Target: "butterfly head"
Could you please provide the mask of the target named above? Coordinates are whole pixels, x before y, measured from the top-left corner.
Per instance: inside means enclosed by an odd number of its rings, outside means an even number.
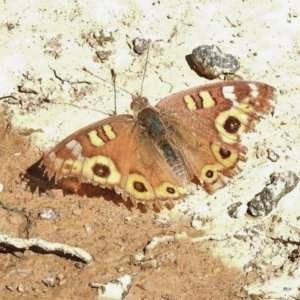
[[[150,105],[148,99],[139,95],[134,97],[133,98],[133,99],[130,106],[133,112],[133,114],[136,118],[138,116],[139,112],[147,107],[148,107],[152,106]]]

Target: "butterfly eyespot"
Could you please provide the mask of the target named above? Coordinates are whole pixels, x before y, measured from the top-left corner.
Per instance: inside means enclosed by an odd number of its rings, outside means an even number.
[[[175,194],[175,189],[171,187],[167,187],[166,191],[170,194]]]
[[[219,153],[223,160],[224,159],[229,158],[231,155],[231,151],[223,148],[220,148],[219,151]]]
[[[158,198],[171,199],[176,199],[180,197],[181,197],[187,193],[185,188],[178,186],[176,186],[168,182],[166,182],[161,185],[157,187],[154,189],[156,197]]]
[[[205,175],[206,175],[207,178],[213,178],[214,174],[215,173],[211,170],[208,170]]]
[[[228,133],[232,133],[233,134],[237,133],[241,125],[241,124],[240,120],[235,117],[231,116],[229,116],[226,120],[223,126],[223,127]]]
[[[215,121],[215,125],[220,134],[220,136],[223,142],[230,144],[235,143],[238,139],[238,134],[245,130],[247,124],[249,123],[247,114],[241,110],[237,109],[232,109],[230,110],[224,111],[220,113],[217,117]]]
[[[201,183],[211,183],[215,182],[218,178],[218,170],[222,169],[222,166],[219,164],[212,164],[210,165],[206,165],[202,170],[200,178],[199,178]]]
[[[228,168],[234,166],[237,161],[238,161],[239,157],[238,153],[234,151],[222,148],[219,146],[215,144],[211,144],[211,149],[216,159],[226,168]]]
[[[137,191],[142,193],[147,192],[147,190],[145,186],[142,182],[135,181],[133,184],[134,189]]]
[[[125,191],[131,196],[134,198],[142,200],[146,200],[150,201],[155,199],[155,196],[154,191],[152,187],[145,178],[144,176],[134,173],[133,173],[128,176],[127,182],[125,187]]]
[[[96,163],[92,168],[94,174],[99,177],[104,178],[108,177],[111,173],[110,168],[106,165],[98,163]]]
[[[105,185],[108,186],[112,186],[119,183],[121,178],[121,175],[113,161],[109,158],[104,156],[99,155],[85,160],[76,162],[80,165],[77,168],[78,177],[79,176],[83,175],[87,182],[92,182],[95,184]]]

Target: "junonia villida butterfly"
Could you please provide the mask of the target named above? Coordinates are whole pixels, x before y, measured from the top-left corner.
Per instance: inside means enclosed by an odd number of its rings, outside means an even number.
[[[146,98],[139,96],[133,99],[131,106],[134,115],[119,115],[110,117],[90,125],[74,133],[65,139],[43,156],[42,163],[48,178],[54,178],[56,183],[64,181],[64,185],[77,192],[83,184],[89,184],[103,188],[113,189],[122,195],[125,201],[129,196],[133,203],[142,202],[147,205],[155,203],[160,207],[163,201],[173,205],[173,200],[183,197],[187,194],[186,187],[189,182],[193,182],[202,186],[209,193],[213,193],[225,185],[225,177],[231,177],[241,170],[237,167],[238,161],[245,161],[246,148],[240,143],[240,133],[252,131],[259,115],[270,112],[275,92],[274,88],[266,84],[252,81],[233,81],[231,82],[222,82],[191,88],[172,95],[158,102],[156,106],[151,106]]]

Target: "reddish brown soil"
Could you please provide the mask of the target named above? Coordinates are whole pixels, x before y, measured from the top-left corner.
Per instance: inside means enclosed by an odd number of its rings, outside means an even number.
[[[154,211],[144,213],[136,208],[128,209],[122,204],[117,205],[112,201],[107,201],[100,198],[83,198],[77,195],[64,196],[61,190],[41,194],[25,189],[26,183],[20,183],[19,173],[39,158],[38,154],[29,149],[29,138],[19,135],[11,130],[2,116],[0,154],[2,167],[0,169],[0,181],[4,186],[4,190],[0,195],[0,233],[23,238],[39,238],[52,242],[58,242],[82,248],[93,256],[94,260],[90,265],[81,264],[73,257],[44,252],[39,249],[16,249],[0,243],[0,299],[14,299],[18,298],[35,299],[93,299],[97,294],[97,290],[89,287],[89,282],[94,281],[105,283],[126,274],[138,273],[134,276],[132,287],[125,299],[237,299],[236,295],[246,280],[244,275],[233,269],[228,269],[217,259],[211,256],[211,247],[218,247],[217,242],[206,242],[194,244],[182,241],[159,245],[154,252],[154,256],[161,264],[157,267],[134,265],[131,260],[131,256],[143,250],[149,241],[154,237],[186,232],[190,236],[197,236],[198,232],[191,228],[189,217],[179,220],[171,220],[164,224],[158,220]],[[58,216],[53,220],[43,220],[38,214],[46,209],[54,209]],[[55,279],[52,287],[48,287],[42,280],[48,277]]]

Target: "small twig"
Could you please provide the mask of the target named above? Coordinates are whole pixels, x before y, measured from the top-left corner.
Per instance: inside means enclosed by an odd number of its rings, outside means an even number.
[[[268,61],[267,62],[271,69],[275,72],[275,69],[273,68],[272,67]]]
[[[225,17],[226,19],[232,27],[238,27],[232,23],[226,15]]]
[[[116,98],[117,97],[116,94],[116,74],[114,70],[115,69],[111,69],[112,81],[113,81],[114,93],[114,114],[117,115],[117,111]]]

